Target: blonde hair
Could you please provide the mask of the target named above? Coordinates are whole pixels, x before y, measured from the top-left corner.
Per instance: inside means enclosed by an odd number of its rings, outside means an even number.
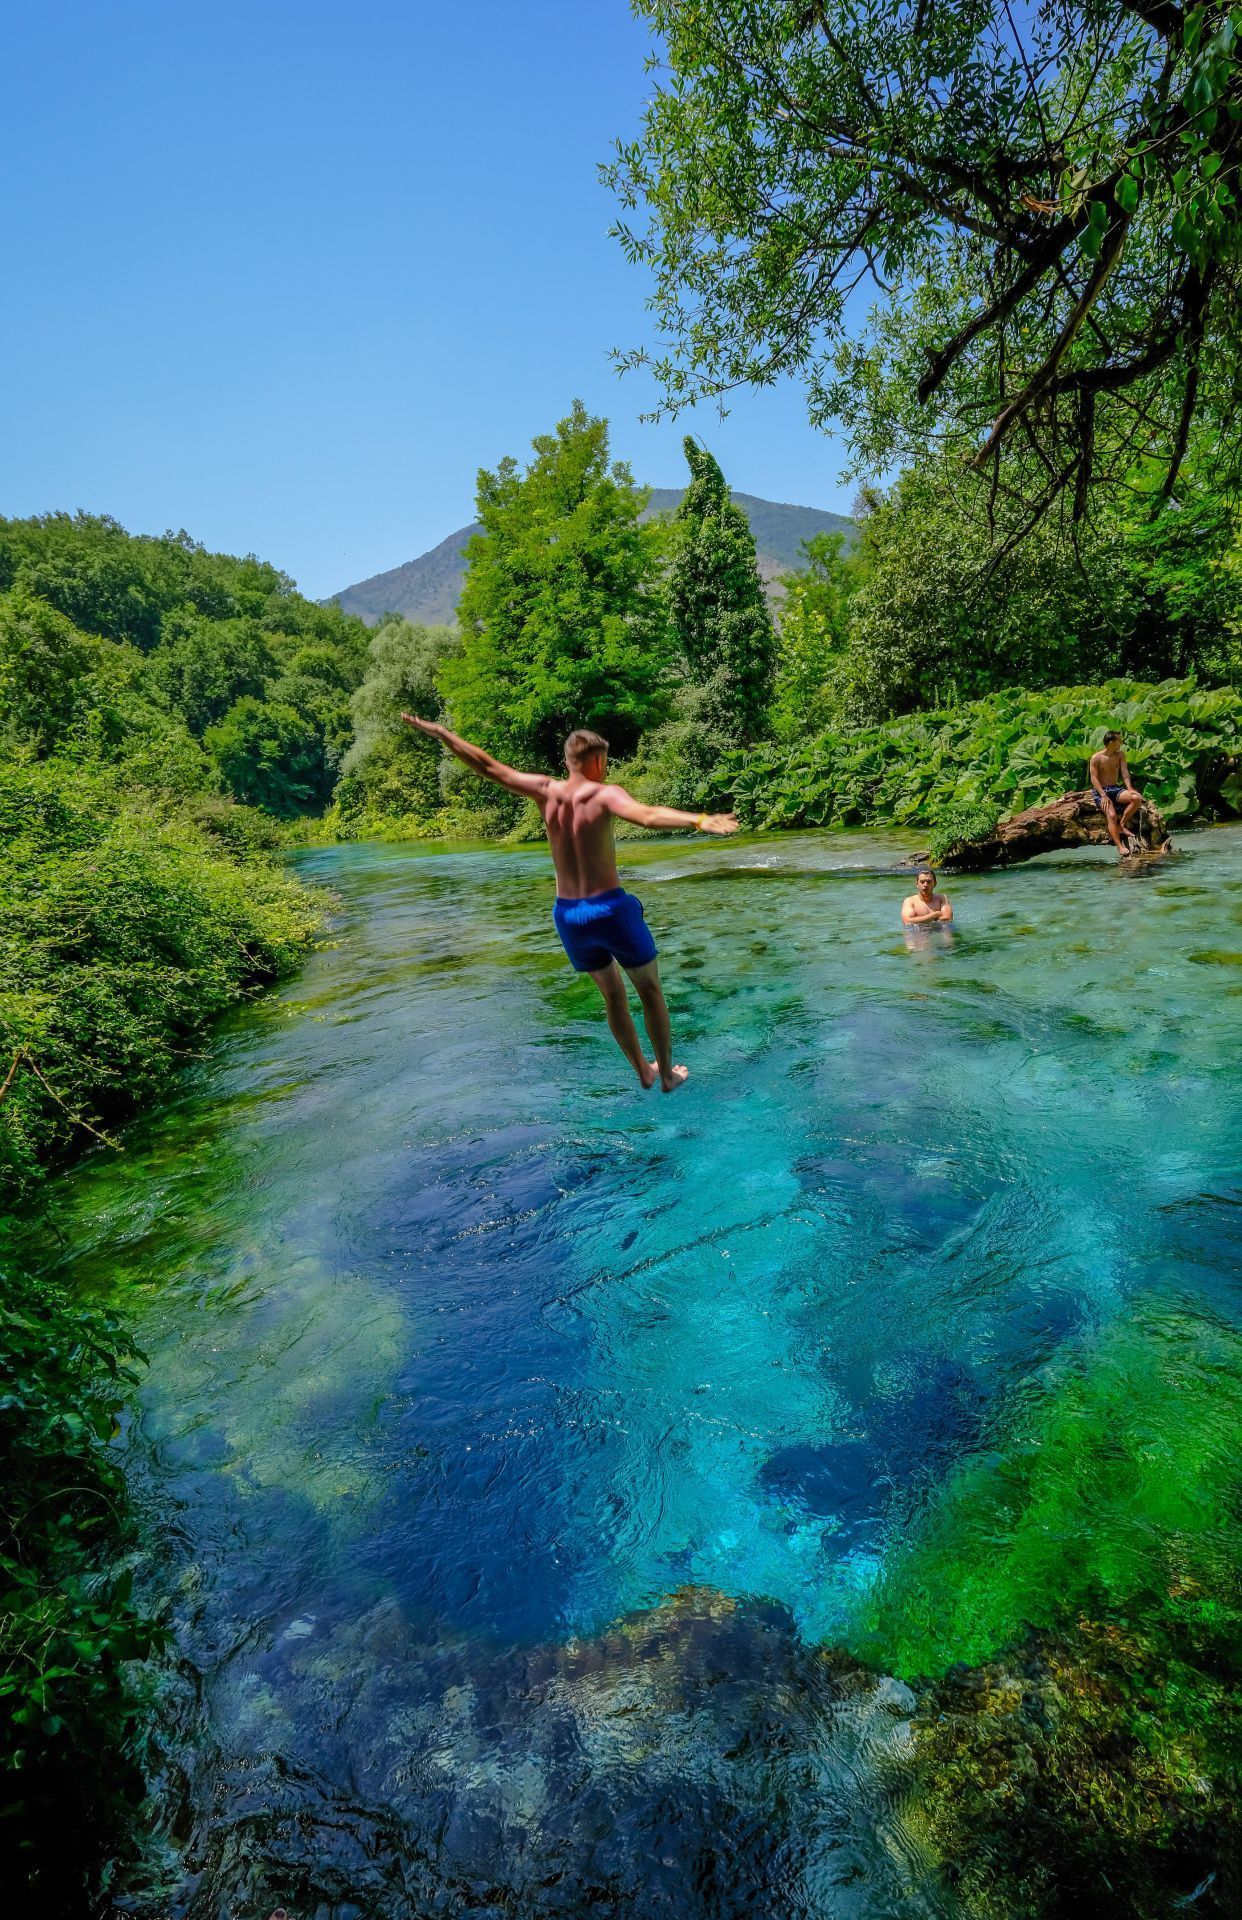
[[[565,761],[572,766],[578,766],[584,761],[599,755],[606,755],[608,751],[608,742],[600,734],[588,729],[575,729],[566,739],[564,749]]]

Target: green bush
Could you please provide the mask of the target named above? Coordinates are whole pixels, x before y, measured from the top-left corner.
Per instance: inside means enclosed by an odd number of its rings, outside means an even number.
[[[907,715],[877,726],[825,732],[792,748],[769,745],[724,758],[713,778],[713,799],[733,801],[746,825],[765,827],[821,827],[879,823],[928,827],[986,808],[1010,814],[1087,785],[1087,761],[1109,726],[1123,730],[1131,772],[1148,797],[1173,822],[1204,811],[1232,814],[1242,811],[1242,693],[1231,688],[1201,689],[1190,679],[1153,685],[1124,680],[1037,692],[1013,690],[951,708]]]
[[[943,861],[953,848],[958,848],[963,844],[987,839],[993,832],[1001,816],[1001,808],[991,803],[976,804],[952,807],[939,817],[930,838],[929,856],[934,864]]]
[[[311,942],[319,919],[318,901],[259,851],[239,860],[226,844],[248,832],[219,802],[198,800],[199,820],[190,806],[121,788],[109,769],[52,761],[40,764],[0,763],[0,1079],[14,1070],[0,1113],[0,1197],[27,1192],[43,1171],[92,1138],[83,1123],[104,1132],[167,1088],[208,1022],[249,990],[290,971]]]
[[[54,1916],[84,1913],[98,1861],[105,1852],[125,1848],[130,1808],[141,1797],[142,1779],[131,1757],[146,1702],[129,1663],[145,1661],[162,1641],[161,1628],[133,1600],[123,1476],[109,1446],[139,1355],[113,1314],[73,1302],[60,1288],[7,1264],[0,1299],[0,1715],[0,1862],[11,1899],[26,1891],[20,1910]]]

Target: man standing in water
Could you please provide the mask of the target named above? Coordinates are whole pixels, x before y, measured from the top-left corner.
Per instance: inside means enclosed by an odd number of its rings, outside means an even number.
[[[1121,734],[1114,730],[1105,733],[1102,747],[1090,758],[1089,773],[1094,806],[1104,813],[1107,828],[1121,858],[1129,857],[1142,846],[1132,828],[1142,806],[1142,794],[1133,786]],[[1119,818],[1118,807],[1123,809]]]
[[[688,1068],[673,1063],[669,1014],[659,980],[655,945],[638,899],[620,888],[612,824],[614,816],[651,829],[692,828],[719,835],[738,830],[733,814],[692,814],[673,808],[647,805],[606,779],[608,744],[599,734],[581,728],[568,736],[564,751],[568,778],[521,772],[507,766],[438,723],[403,712],[402,720],[443,744],[475,774],[537,803],[548,835],[558,887],[553,920],[574,970],[589,973],[602,995],[611,1032],[646,1089],[658,1082],[667,1094],[688,1078]],[[621,968],[638,991],[647,1032],[656,1056],[654,1065],[646,1060],[632,1016]]]
[[[953,909],[946,896],[936,891],[936,875],[932,869],[919,870],[916,883],[918,891],[904,900],[901,911],[902,923],[909,926],[949,925],[953,920]]]

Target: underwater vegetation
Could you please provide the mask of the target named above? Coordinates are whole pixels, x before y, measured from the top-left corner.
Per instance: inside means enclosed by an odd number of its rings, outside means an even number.
[[[1242,1338],[1226,1325],[1173,1304],[1151,1309],[1058,1357],[1012,1409],[1001,1450],[963,1464],[950,1476],[920,1536],[890,1561],[858,1623],[854,1650],[918,1685],[920,1703],[912,1722],[914,1787],[906,1819],[941,1862],[969,1914],[981,1920],[1091,1912],[1153,1917],[1173,1912],[1236,1913],[1242,1892],[1238,1791],[1242,1781],[1242,1514],[1235,1438],[1242,1409]]]

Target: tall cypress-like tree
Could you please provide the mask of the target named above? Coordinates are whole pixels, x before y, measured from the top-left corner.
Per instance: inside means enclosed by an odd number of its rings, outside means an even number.
[[[777,643],[757,565],[755,541],[745,514],[732,500],[723,474],[715,458],[688,436],[683,445],[692,480],[676,512],[673,557],[667,588],[672,637],[682,654],[688,679],[699,690],[698,715],[718,735],[721,746],[746,745],[765,732],[773,693]]]

